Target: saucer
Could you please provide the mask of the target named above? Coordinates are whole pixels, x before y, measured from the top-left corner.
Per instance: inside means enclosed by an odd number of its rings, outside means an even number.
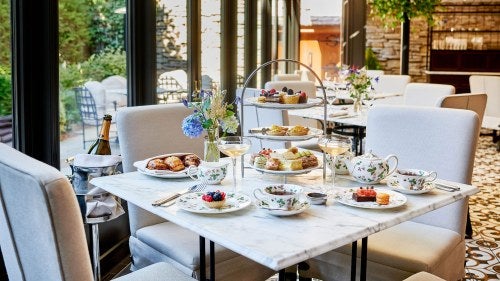
[[[269,209],[268,204],[265,202],[261,200],[257,200],[255,204],[258,207],[263,211],[271,215],[278,216],[289,216],[301,213],[310,207],[310,205],[309,201],[305,198],[301,198],[298,203],[294,208],[289,210],[275,209]]]
[[[388,178],[387,179],[387,186],[389,186],[392,190],[397,191],[401,193],[408,194],[421,194],[426,193],[434,189],[436,185],[432,182],[426,182],[423,184],[423,188],[419,190],[411,190],[401,187],[398,180],[396,177],[390,177]]]

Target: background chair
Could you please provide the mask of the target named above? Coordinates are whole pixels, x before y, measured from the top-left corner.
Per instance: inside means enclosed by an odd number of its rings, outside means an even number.
[[[114,112],[119,107],[127,106],[127,82],[126,78],[119,75],[113,75],[101,80],[101,84],[105,91],[107,103],[112,103],[114,107]]]
[[[273,81],[301,81],[301,75],[299,74],[275,74],[273,77]]]
[[[486,93],[488,97],[488,100],[486,105],[484,117],[482,123],[482,127],[486,129],[492,130],[493,142],[497,142],[497,150],[500,151],[500,136],[497,131],[500,131],[500,77],[496,76],[484,76],[472,75],[469,79],[470,86],[471,92],[478,93]]]
[[[160,93],[158,93],[158,98],[161,103],[180,102],[183,97],[183,94],[187,96],[187,89],[182,87],[178,80],[171,76],[170,77],[168,71],[160,75],[158,79],[158,87],[164,90]]]
[[[95,101],[92,95],[89,90],[85,87],[78,87],[74,88],[76,103],[80,116],[82,128],[83,148],[86,149],[86,142],[90,142],[94,141],[97,137],[99,132],[99,125],[101,121],[98,115],[96,106]],[[96,137],[90,140],[86,140],[85,135],[85,125],[90,126],[94,126],[96,129]]]
[[[455,94],[455,90],[454,86],[450,85],[442,84],[420,83],[409,83],[406,87],[404,93],[404,104],[411,106],[435,106],[438,99],[442,97]]]
[[[403,95],[407,84],[410,83],[411,79],[409,75],[381,75],[378,82],[373,85],[374,90],[378,93],[389,94],[399,94]]]
[[[105,89],[101,83],[97,81],[88,81],[83,84],[84,85],[92,95],[94,99],[96,105],[97,111],[98,116],[101,117],[105,115],[103,114],[109,114],[113,116],[114,117],[115,108],[113,104],[107,105],[106,93]]]
[[[475,111],[427,107],[389,106],[375,105],[368,114],[366,149],[381,157],[392,153],[398,156],[400,168],[414,168],[436,171],[439,178],[467,184],[471,183],[474,158],[478,136],[479,120]],[[464,238],[468,199],[464,199],[444,207],[377,233],[368,237],[368,260],[367,275],[372,280],[401,280],[421,271],[426,271],[447,280],[459,280],[464,276],[465,242]],[[317,277],[323,280],[347,280],[350,273],[351,246],[344,246],[308,261],[310,269],[301,271],[301,276]]]
[[[386,73],[382,70],[366,70],[366,72],[367,76],[371,78],[375,78],[383,76]]]
[[[488,98],[486,94],[457,94],[455,95],[451,95],[445,96],[438,98],[437,103],[436,101],[436,106],[446,108],[465,109],[473,111],[477,113],[481,124],[483,119],[487,102],[487,98]]]
[[[72,187],[65,175],[52,167],[3,144],[0,144],[0,243],[8,275],[10,280],[93,281],[93,277],[80,210]],[[195,281],[167,263],[159,263],[124,277],[114,279],[123,281],[142,280],[162,280]]]
[[[118,112],[117,124],[120,141],[120,148],[123,159],[123,172],[137,171],[133,166],[134,161],[142,160],[156,155],[177,152],[192,152],[203,156],[203,138],[190,139],[183,134],[181,127],[182,120],[193,112],[182,104],[171,104],[144,106],[121,108]],[[178,226],[129,203],[128,205],[131,235],[129,242],[134,269],[140,268],[159,261],[168,261],[187,274],[199,275],[199,260],[198,235],[187,229]],[[231,251],[223,247],[216,245],[215,249],[216,257],[216,280],[264,280],[273,274],[271,270]]]

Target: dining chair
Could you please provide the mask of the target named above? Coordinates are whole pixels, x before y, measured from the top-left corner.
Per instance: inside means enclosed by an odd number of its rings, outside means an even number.
[[[99,129],[99,125],[101,121],[98,115],[96,106],[95,101],[92,95],[89,90],[85,87],[77,87],[73,89],[75,95],[75,99],[78,110],[80,115],[80,119],[82,128],[82,136],[83,148],[86,149],[86,142],[90,142],[94,141],[98,137]],[[95,137],[89,140],[86,140],[85,135],[86,130],[85,129],[86,125],[95,127],[96,133]]]
[[[109,114],[113,116],[114,118],[114,105],[108,105],[106,97],[106,93],[105,89],[101,83],[102,82],[96,81],[88,81],[84,83],[84,86],[89,90],[93,97],[95,101],[98,116],[102,117],[105,114]]]
[[[101,84],[105,90],[106,94],[106,98],[107,102],[113,104],[115,112],[119,106],[120,107],[127,106],[127,81],[125,77],[118,75],[114,75],[107,77],[101,81]]]
[[[366,70],[366,72],[367,76],[371,78],[375,78],[379,77],[380,79],[380,76],[384,75],[386,73],[382,70]]]
[[[470,86],[471,92],[478,93],[487,93],[488,99],[485,110],[484,117],[482,121],[482,127],[486,129],[493,130],[491,134],[493,138],[493,142],[497,142],[497,150],[500,151],[500,136],[498,133],[500,130],[500,77],[496,76],[489,76],[471,75],[469,79]]]
[[[157,155],[178,152],[190,152],[202,156],[204,148],[204,138],[189,138],[184,135],[181,128],[182,120],[193,112],[181,103],[130,107],[118,109],[117,124],[124,173],[136,171],[132,163]],[[159,261],[167,261],[173,264],[185,273],[199,277],[199,236],[193,232],[167,221],[128,202],[128,211],[131,235],[129,242],[130,250],[133,261],[132,269],[137,269]],[[221,246],[215,245],[216,280],[264,280],[274,273],[270,269],[254,262]],[[168,187],[168,181],[164,182]]]
[[[301,75],[297,74],[275,74],[273,77],[273,81],[301,81]]]
[[[74,191],[66,176],[56,169],[24,154],[4,144],[0,144],[0,242],[9,280],[90,281],[94,280],[81,214]],[[158,263],[133,273],[114,279],[120,281],[147,280],[196,281],[168,263]]]
[[[399,94],[403,95],[406,85],[411,82],[411,77],[408,75],[384,75],[379,76],[378,82],[374,83],[373,86],[374,90],[378,93],[387,94]]]
[[[479,119],[476,113],[471,111],[445,108],[375,105],[368,115],[366,138],[366,150],[380,156],[395,154],[399,161],[398,167],[420,169],[437,172],[438,178],[466,184],[471,184],[474,159],[478,137]],[[421,271],[426,271],[447,280],[460,280],[464,275],[465,249],[465,229],[468,200],[467,198],[376,233],[368,237],[367,274],[370,280],[401,280]],[[300,272],[301,276],[319,278],[323,280],[347,280],[350,274],[351,246],[347,245],[305,262],[307,266]],[[365,216],[376,216],[378,213],[367,214]],[[431,193],[417,196],[434,196]]]
[[[455,90],[454,86],[450,85],[443,84],[421,83],[409,83],[406,87],[404,93],[404,104],[411,106],[435,106],[438,99],[444,96],[447,96],[455,94]]]
[[[467,94],[460,94],[444,96],[439,98],[436,103],[436,106],[446,108],[464,109],[473,111],[477,113],[481,124],[484,116],[488,97],[486,94],[482,93],[477,94],[469,93]]]

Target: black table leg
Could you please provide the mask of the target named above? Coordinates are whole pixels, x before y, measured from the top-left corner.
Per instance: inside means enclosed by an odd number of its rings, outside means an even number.
[[[200,280],[205,281],[206,279],[206,269],[205,250],[205,239],[203,236],[199,236],[199,242],[200,260]]]
[[[356,279],[356,272],[357,254],[357,241],[352,242],[351,264],[351,281],[355,281]]]
[[[214,242],[212,241],[210,241],[210,258],[209,256],[210,262],[210,279],[211,281],[215,281],[215,261],[214,246]]]
[[[366,238],[362,238],[361,260],[360,279],[360,281],[366,281],[367,269],[367,251],[368,237],[364,237]]]
[[[280,271],[279,269],[278,276],[278,281],[285,281],[285,269],[281,269]]]

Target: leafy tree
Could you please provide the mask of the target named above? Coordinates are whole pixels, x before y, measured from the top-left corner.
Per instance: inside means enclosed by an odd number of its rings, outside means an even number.
[[[117,9],[125,6],[125,0],[117,0],[113,1],[105,0],[90,0],[91,4],[90,7],[90,11],[92,15],[90,33],[91,39],[90,46],[93,54],[104,52],[107,49],[120,50],[124,50],[124,24],[125,22],[124,15],[115,12]]]
[[[0,66],[0,116],[9,115],[12,113],[12,97],[11,93],[12,91],[12,87],[10,75],[10,69],[5,69]]]
[[[10,52],[11,48],[10,29],[10,0],[0,0],[0,19],[2,19],[0,22],[0,65],[6,66],[10,66]]]
[[[91,17],[88,2],[88,0],[59,0],[59,46],[60,62],[64,61],[72,63],[86,60],[89,55],[88,50],[88,46],[90,38],[90,29]]]

